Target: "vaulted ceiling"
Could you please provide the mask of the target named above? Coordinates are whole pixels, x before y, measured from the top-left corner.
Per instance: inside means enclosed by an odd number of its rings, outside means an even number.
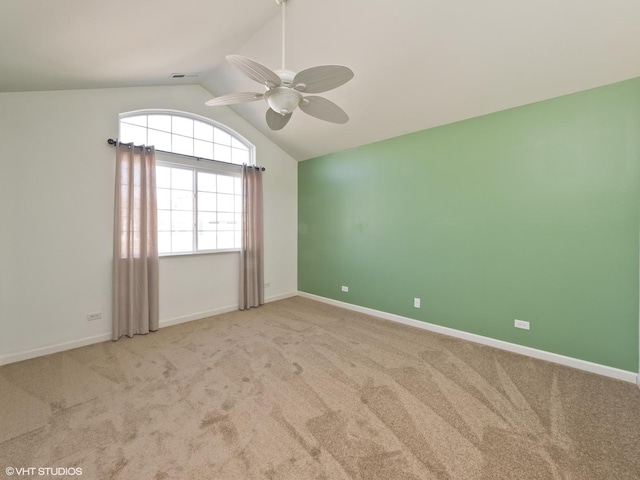
[[[403,2],[375,0],[287,0],[287,68],[296,71],[323,64],[341,64],[350,67],[356,76],[348,83],[322,95],[340,105],[351,117],[344,126],[325,122],[296,111],[285,129],[273,133],[263,120],[267,106],[261,101],[231,107],[240,115],[298,160],[309,158],[416,131],[640,76],[640,2],[636,0],[548,0],[526,1],[502,0],[407,0]],[[215,95],[245,91],[263,92],[263,88],[227,63],[224,55],[235,53],[247,56],[273,69],[281,68],[281,10],[274,0],[113,0],[104,3],[82,0],[3,0],[0,4],[0,92],[198,83]],[[182,79],[170,79],[172,73],[195,74]]]

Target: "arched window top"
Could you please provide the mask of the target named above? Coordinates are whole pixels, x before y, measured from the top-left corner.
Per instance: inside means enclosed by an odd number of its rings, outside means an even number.
[[[254,149],[252,145],[239,135],[226,127],[207,118],[183,112],[164,110],[141,110],[120,114],[119,136],[120,142],[150,145],[155,146],[156,150],[234,164],[254,164]]]

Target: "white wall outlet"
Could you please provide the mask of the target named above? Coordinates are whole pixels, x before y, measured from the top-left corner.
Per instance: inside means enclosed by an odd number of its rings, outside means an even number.
[[[342,292],[347,292],[349,291],[349,287],[347,286],[342,286],[341,289]]]
[[[514,322],[514,327],[517,328],[526,330],[530,330],[530,323],[527,321],[526,321],[515,319]]]
[[[421,306],[421,299],[416,297],[415,299],[414,297],[414,308],[420,308]]]
[[[93,321],[98,320],[102,318],[102,312],[90,312],[92,313],[87,313],[87,321]]]

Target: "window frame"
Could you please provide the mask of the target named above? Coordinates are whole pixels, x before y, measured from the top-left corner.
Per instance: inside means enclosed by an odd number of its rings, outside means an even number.
[[[174,159],[175,155],[164,152],[156,153],[156,167],[160,166],[187,169],[192,171],[194,176],[193,182],[193,223],[192,228],[193,238],[192,251],[159,253],[159,257],[212,254],[221,253],[240,252],[240,247],[197,250],[198,234],[197,223],[198,219],[197,188],[197,173],[202,172],[228,176],[234,178],[241,178],[241,172],[239,166],[232,164],[228,164],[229,168],[222,166],[215,165],[211,166],[203,164],[206,160],[202,161],[185,159]],[[243,215],[241,210],[238,214]]]
[[[132,117],[144,115],[166,115],[174,117],[179,117],[204,123],[223,131],[231,137],[230,148],[236,148],[232,145],[234,139],[248,149],[248,160],[247,165],[255,166],[255,146],[244,137],[228,127],[216,121],[209,118],[187,112],[167,109],[142,109],[119,114],[118,125],[119,138],[122,142],[121,127],[123,120]],[[182,157],[199,159],[205,161],[219,163],[225,165],[234,165],[240,167],[241,163],[226,162],[226,161],[186,154],[174,151],[163,150],[156,148],[156,152],[164,152]],[[150,128],[147,121],[147,126],[141,128],[146,128],[148,137],[148,132]],[[199,140],[193,136],[191,137],[185,137],[194,140]],[[215,140],[211,143],[219,144]]]
[[[206,255],[222,253],[231,253],[240,252],[240,247],[205,250],[197,250],[198,236],[197,172],[218,174],[236,178],[241,178],[241,164],[220,161],[156,149],[156,167],[161,166],[193,170],[193,223],[192,230],[193,238],[191,251],[159,253],[159,257],[173,257],[195,255]],[[184,112],[169,110],[151,109],[153,110],[141,110],[123,113],[119,115],[119,130],[123,118],[142,115],[172,115],[199,121],[220,129],[248,147],[250,164],[255,166],[255,147],[243,137],[227,127],[205,117]],[[240,213],[234,210],[234,214],[239,213],[242,218],[244,213],[241,208]],[[242,226],[239,231],[242,232]]]

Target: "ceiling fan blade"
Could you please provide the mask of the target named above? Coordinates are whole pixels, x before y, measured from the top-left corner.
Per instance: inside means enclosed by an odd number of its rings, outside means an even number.
[[[228,94],[213,98],[205,103],[205,105],[210,106],[216,106],[229,105],[248,102],[255,101],[263,98],[264,95],[260,93],[246,92],[240,93],[234,93]]]
[[[327,91],[342,85],[354,77],[354,72],[345,66],[335,65],[326,65],[306,69],[300,72],[295,76],[292,84],[295,89],[301,92],[308,93],[319,93]]]
[[[281,85],[281,79],[277,74],[268,68],[246,57],[238,55],[228,55],[226,58],[229,63],[243,71],[248,77],[264,85],[268,88],[270,88]]]
[[[322,97],[316,96],[306,96],[300,103],[300,109],[307,114],[322,120],[334,123],[343,124],[348,122],[349,118],[347,114],[336,104]]]
[[[266,113],[266,120],[269,127],[273,130],[279,130],[283,128],[287,124],[293,114],[291,113],[284,115],[280,114],[269,108]]]

